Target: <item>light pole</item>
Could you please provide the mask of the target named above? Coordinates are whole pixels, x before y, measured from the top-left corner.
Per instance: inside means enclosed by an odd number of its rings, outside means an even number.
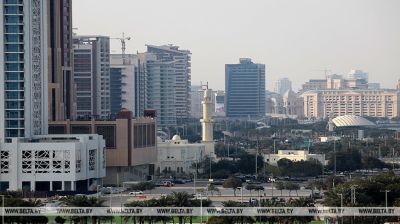
[[[257,180],[258,176],[257,169],[258,167],[258,163],[257,165],[258,161],[257,162],[258,158],[258,155],[259,145],[258,132],[257,135],[257,145],[256,149],[255,162],[255,176]]]
[[[358,187],[358,185],[352,185],[351,188],[351,199],[354,206],[356,203],[356,187]]]
[[[337,194],[340,196],[341,200],[341,213],[344,213],[343,212],[343,194],[339,193],[341,194]],[[343,215],[341,214],[341,223],[343,224]]]
[[[99,189],[100,185],[97,185],[97,200],[99,200]]]
[[[5,198],[5,195],[0,195],[2,198],[2,223],[4,224],[5,223],[4,219],[5,215],[5,200],[4,202]]]
[[[112,205],[112,187],[107,187],[110,191],[110,201],[109,206],[111,209]]]
[[[195,166],[194,181],[193,180],[194,184],[194,193],[196,196],[196,185],[197,171],[198,167],[196,166],[198,166],[197,161],[198,163],[197,159],[197,155],[196,153]]]
[[[210,181],[212,178],[212,169],[211,171],[212,165],[211,155],[210,153],[209,162],[209,171],[210,169],[209,177]]]
[[[241,187],[239,187],[241,191],[241,202],[243,205],[243,186]]]
[[[203,198],[201,197],[203,197],[203,193],[201,191],[200,193],[200,205],[201,211],[200,209],[201,214],[200,215],[201,223],[203,223],[202,221],[203,215],[203,213],[202,206],[203,208],[202,203]]]
[[[379,192],[384,192],[385,194],[385,206],[387,209],[388,205],[388,200],[387,195],[389,191],[390,193],[390,190],[383,190],[385,191],[381,191]]]

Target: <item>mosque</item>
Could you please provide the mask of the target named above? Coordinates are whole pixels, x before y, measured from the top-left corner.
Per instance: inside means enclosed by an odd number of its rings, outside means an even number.
[[[215,145],[213,137],[213,125],[214,99],[212,89],[208,89],[208,84],[204,90],[204,94],[202,102],[203,112],[203,116],[201,120],[202,128],[202,139],[201,143],[189,143],[188,140],[181,139],[180,135],[174,135],[171,140],[163,140],[158,137],[157,146],[157,162],[156,167],[157,173],[164,173],[180,175],[184,175],[193,172],[193,164],[199,163],[207,157],[215,159]]]

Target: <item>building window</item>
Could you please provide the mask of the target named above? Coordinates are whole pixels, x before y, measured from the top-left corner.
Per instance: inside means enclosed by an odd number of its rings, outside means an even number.
[[[71,134],[91,134],[91,126],[89,125],[71,125]]]
[[[89,170],[95,170],[96,164],[96,151],[94,148],[93,150],[89,150]]]
[[[116,126],[114,125],[96,125],[96,133],[103,136],[103,137],[105,141],[106,145],[107,148],[111,148],[115,149],[116,147]]]

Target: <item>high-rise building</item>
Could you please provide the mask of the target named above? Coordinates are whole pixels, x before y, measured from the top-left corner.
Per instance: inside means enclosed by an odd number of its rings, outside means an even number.
[[[274,92],[279,93],[281,95],[282,95],[288,91],[288,90],[292,90],[292,82],[287,78],[281,78],[283,79],[276,80],[274,83]]]
[[[139,101],[140,105],[139,106],[144,109],[152,109],[156,110],[157,114],[157,123],[159,127],[173,127],[177,125],[177,121],[175,101],[176,100],[175,93],[175,80],[174,69],[171,63],[162,61],[157,59],[156,55],[149,53],[143,53],[139,55],[140,61],[144,62],[145,71],[145,79],[140,82],[145,88],[144,95],[140,96],[147,101],[143,102]]]
[[[173,106],[176,108],[175,113],[176,121],[171,120],[168,125],[170,124],[175,125],[174,123],[182,123],[189,117],[190,107],[191,106],[190,101],[191,73],[191,53],[187,50],[180,50],[178,46],[170,45],[157,46],[151,45],[147,45],[147,53],[154,55],[156,60],[154,62],[156,66],[154,67],[158,67],[162,64],[161,68],[166,68],[160,70],[156,69],[155,74],[152,74],[149,68],[147,70],[147,78],[153,81],[149,83],[150,87],[154,81],[156,86],[158,81],[162,85],[164,78],[171,79],[174,95]],[[149,92],[152,88],[152,93],[154,100],[150,97],[147,99],[150,107],[153,102],[158,101],[159,95],[157,97],[156,88],[149,87]],[[163,115],[159,113],[158,120],[162,123]],[[164,95],[162,88],[160,94]],[[163,127],[163,123],[159,124]],[[156,78],[159,76],[160,79]]]
[[[0,128],[0,191],[11,190],[36,190],[40,191],[75,190],[86,191],[98,184],[98,180],[105,175],[105,161],[104,152],[105,143],[102,137],[98,135],[76,135],[58,136],[47,135],[48,127],[49,112],[52,113],[63,106],[49,107],[49,94],[57,85],[49,87],[49,81],[59,82],[50,78],[49,73],[61,76],[58,72],[68,72],[68,68],[63,69],[59,67],[62,57],[56,56],[57,60],[49,56],[49,52],[55,53],[48,48],[58,48],[49,42],[56,40],[53,19],[60,17],[53,15],[55,9],[51,7],[63,8],[63,13],[68,13],[65,7],[60,7],[61,1],[41,0],[2,0],[0,4],[0,46],[2,50],[0,54]],[[52,99],[57,102],[57,96],[51,95]],[[51,68],[55,68],[55,73],[50,73]],[[68,4],[64,0],[62,4]],[[68,56],[63,57],[66,61]]]
[[[193,118],[200,119],[202,116],[202,102],[204,91],[203,91],[201,86],[196,86],[192,85],[191,88],[191,94],[190,92],[191,100],[191,105],[190,116]]]
[[[73,47],[74,57],[74,80],[76,84],[76,89],[77,117],[92,116],[106,117],[110,115],[111,111],[110,98],[110,41],[109,37],[101,36],[74,36],[74,43]]]
[[[265,116],[265,64],[255,64],[248,58],[241,58],[239,64],[226,64],[225,67],[226,112],[226,117],[240,117],[244,118],[251,117],[261,117]]]
[[[4,0],[0,2],[1,9],[0,18],[1,33],[0,43],[1,49],[0,55],[0,139],[10,142],[12,137],[30,137],[34,135],[47,134],[48,110],[47,106],[48,98],[48,30],[47,1],[29,0]]]
[[[336,74],[332,74],[327,76],[326,79],[314,79],[310,80],[302,85],[302,90],[299,91],[301,92],[305,92],[311,90],[317,90],[338,89],[336,90],[343,89],[368,89],[368,85],[369,85],[367,81],[368,77],[366,73],[355,73],[352,75],[348,77],[350,78],[345,78],[341,75]]]
[[[127,54],[123,56],[120,54],[112,54],[110,57],[110,83],[111,109],[111,113],[115,115],[119,113],[123,108],[132,111],[136,111],[136,88],[137,88],[135,79],[138,68],[139,61],[137,55],[131,54]]]
[[[366,73],[361,70],[352,69],[348,74],[348,79],[362,79],[366,81],[364,82],[368,82],[368,73]]]
[[[364,89],[360,90],[317,90],[305,92],[303,95],[304,99],[304,116],[308,118],[327,118],[331,113],[336,116],[347,115],[367,116],[374,117],[389,118],[400,117],[400,93],[395,90],[367,90]]]
[[[49,90],[48,97],[49,107],[48,112],[49,116],[49,120],[55,121],[53,120],[75,119],[75,114],[76,104],[74,99],[75,95],[74,91],[75,87],[73,78],[72,45],[72,0],[54,0],[52,1],[48,1],[48,32],[50,33],[48,42],[49,54],[49,69],[48,86]]]
[[[219,90],[218,89],[215,93],[215,116],[225,116],[225,91]]]

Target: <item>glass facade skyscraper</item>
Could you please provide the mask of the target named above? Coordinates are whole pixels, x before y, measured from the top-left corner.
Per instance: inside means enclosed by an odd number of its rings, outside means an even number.
[[[253,63],[250,58],[241,58],[239,64],[226,64],[225,67],[226,112],[227,117],[243,118],[254,117],[261,117],[265,116],[265,65]]]

